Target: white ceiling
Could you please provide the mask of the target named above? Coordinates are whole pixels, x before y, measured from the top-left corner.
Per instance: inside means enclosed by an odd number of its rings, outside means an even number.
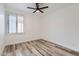
[[[31,9],[26,8],[29,7],[36,7],[35,3],[8,3],[4,4],[4,5],[9,8],[15,9],[26,12],[26,11],[30,11],[33,12],[33,10]],[[45,6],[49,6],[49,8],[48,9],[44,9],[46,10],[50,9],[55,10],[57,10],[61,8],[67,7],[73,5],[79,5],[79,4],[66,3],[42,3],[40,6],[40,7]]]
[[[32,11],[32,9],[28,9],[27,7],[34,7],[35,8],[36,7],[35,3],[5,3],[7,4],[3,4],[8,8],[17,9],[17,10],[24,11]],[[40,7],[43,6],[43,2],[40,6]]]
[[[5,6],[9,8],[15,9],[23,11],[28,11],[30,10],[26,8],[29,6],[32,6],[30,7],[34,6],[35,8],[35,5],[31,3],[6,3]]]

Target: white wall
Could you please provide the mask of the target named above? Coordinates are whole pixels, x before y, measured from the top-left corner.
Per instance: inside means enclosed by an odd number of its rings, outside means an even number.
[[[4,23],[4,19],[5,15],[4,12],[4,8],[2,4],[0,4],[0,56],[4,48],[4,34],[5,32],[4,25],[5,27]]]
[[[39,24],[40,23],[39,16],[38,14],[34,14],[34,13],[28,13],[28,12],[25,12],[25,13],[24,12],[18,11],[17,10],[14,10],[12,9],[12,10],[8,8],[8,9],[6,9],[6,20],[8,20],[8,18],[7,18],[7,13],[15,13],[15,14],[21,14],[24,15],[24,33],[23,34],[8,34],[7,32],[5,37],[5,40],[6,40],[5,43],[6,45],[9,45],[9,44],[15,44],[15,43],[25,42],[25,41],[35,40],[35,39],[39,39],[40,38],[40,24]],[[8,23],[6,23],[6,29],[7,29],[7,25]],[[6,22],[7,22],[7,21]]]
[[[79,4],[70,4],[72,5],[66,4],[53,4],[55,5],[51,4],[47,4],[49,5],[49,9],[47,9],[47,12],[43,14],[42,25],[42,33],[41,31],[42,36],[41,37],[48,40],[61,45],[71,49],[74,50],[79,51]]]

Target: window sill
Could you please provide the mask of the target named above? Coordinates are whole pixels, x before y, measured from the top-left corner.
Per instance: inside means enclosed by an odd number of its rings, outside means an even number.
[[[10,35],[23,35],[25,33],[7,33]]]

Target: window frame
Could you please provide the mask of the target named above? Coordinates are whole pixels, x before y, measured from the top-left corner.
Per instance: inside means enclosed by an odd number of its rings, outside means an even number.
[[[20,14],[14,14],[10,13],[9,15],[8,13],[8,34],[24,34],[24,16]],[[16,33],[10,33],[9,28],[9,16],[11,15],[15,15],[16,17]],[[19,33],[18,30],[18,16],[22,16],[23,18],[23,32]]]

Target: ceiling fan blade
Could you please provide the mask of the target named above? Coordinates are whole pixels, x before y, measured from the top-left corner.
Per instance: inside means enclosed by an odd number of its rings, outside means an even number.
[[[31,9],[35,9],[37,8],[28,7],[27,8]]]
[[[39,3],[36,3],[36,7],[39,8]]]
[[[38,9],[44,9],[49,7],[47,6],[46,7],[42,7]]]
[[[43,13],[45,13],[43,11],[39,9],[40,12]]]
[[[38,10],[36,10],[32,13],[34,13]]]

